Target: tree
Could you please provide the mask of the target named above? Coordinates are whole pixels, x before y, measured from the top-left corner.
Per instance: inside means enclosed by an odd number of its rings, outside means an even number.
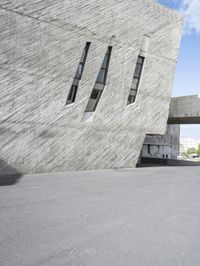
[[[196,151],[196,152],[200,157],[200,144],[199,142],[198,147]]]
[[[190,154],[188,155],[192,154],[196,154],[197,152],[195,148],[190,148],[187,150],[187,154]]]

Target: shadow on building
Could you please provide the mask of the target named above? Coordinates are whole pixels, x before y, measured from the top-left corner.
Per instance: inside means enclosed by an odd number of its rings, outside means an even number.
[[[0,186],[4,186],[15,185],[19,180],[21,178],[23,174],[21,173],[16,169],[12,166],[9,166],[4,160],[0,159]]]

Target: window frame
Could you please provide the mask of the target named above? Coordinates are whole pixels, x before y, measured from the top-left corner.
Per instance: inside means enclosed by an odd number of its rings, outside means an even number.
[[[130,88],[128,97],[127,101],[127,105],[134,104],[136,101],[137,96],[139,87],[140,85],[142,74],[144,69],[145,57],[141,55],[138,55],[135,67],[133,76]],[[133,94],[132,96],[131,91],[135,91],[135,96],[133,97]],[[139,73],[136,73],[137,69],[138,65],[139,67]],[[134,100],[130,101],[129,100],[131,97],[134,98]],[[138,61],[141,59],[141,62]],[[133,85],[133,84],[135,84],[134,88]],[[136,81],[135,83],[133,82]]]
[[[84,49],[82,53],[81,58],[79,62],[78,66],[76,70],[72,85],[71,84],[70,90],[68,94],[67,101],[66,100],[66,105],[68,105],[74,103],[76,98],[77,93],[79,84],[80,79],[81,80],[83,73],[87,58],[89,50],[91,43],[92,42],[86,42]],[[81,70],[81,71],[79,70],[80,68]]]
[[[101,66],[98,74],[97,77],[96,81],[89,98],[85,111],[85,113],[90,112],[95,112],[99,103],[104,90],[106,85],[107,78],[110,62],[112,51],[112,46],[108,46],[107,50],[105,55]],[[103,79],[102,83],[101,81],[100,83],[98,79],[102,69],[104,73]],[[95,102],[93,108],[90,110],[88,107],[90,103],[90,100],[95,100]],[[98,91],[98,94],[96,99],[92,99],[91,97],[94,91]],[[105,61],[105,59],[106,60],[106,64]],[[105,66],[104,65],[105,62]]]

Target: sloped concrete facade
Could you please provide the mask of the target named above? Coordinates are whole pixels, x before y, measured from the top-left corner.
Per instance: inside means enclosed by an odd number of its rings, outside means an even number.
[[[116,1],[89,1],[52,0],[36,1],[2,0],[0,4],[0,115],[1,122],[0,137],[0,158],[6,163],[1,165],[1,173],[12,173],[14,168],[23,173],[94,169],[132,167],[136,165],[146,134],[164,134],[168,117],[172,86],[180,40],[183,19],[181,15],[158,4],[152,0]],[[83,122],[83,116],[105,54],[109,44],[112,49],[106,86],[94,115],[92,122]],[[144,34],[150,36],[149,50],[143,53],[145,64],[135,104],[126,105],[137,57],[140,52]],[[71,105],[65,105],[70,88],[86,42],[91,42],[83,74],[78,89],[75,103]]]

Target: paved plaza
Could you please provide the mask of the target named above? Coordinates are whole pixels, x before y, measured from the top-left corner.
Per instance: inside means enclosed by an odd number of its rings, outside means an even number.
[[[200,266],[200,167],[151,167],[145,168],[78,172],[55,174],[27,175],[19,177],[11,182],[0,177],[0,265],[4,266],[43,265],[97,266],[149,266]]]

